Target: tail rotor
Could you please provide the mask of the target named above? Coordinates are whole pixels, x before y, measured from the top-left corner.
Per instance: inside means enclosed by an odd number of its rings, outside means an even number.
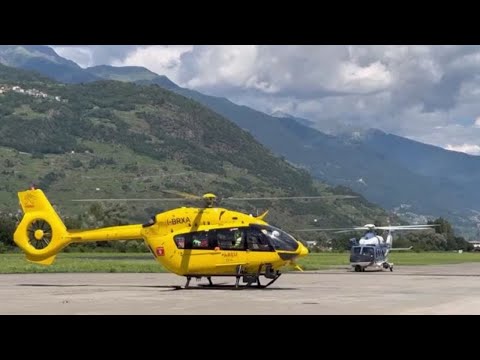
[[[27,260],[39,264],[48,265],[52,264],[58,252],[71,243],[76,242],[109,241],[118,240],[136,240],[143,239],[142,234],[142,224],[124,225],[100,228],[96,229],[76,230],[68,230],[62,220],[53,207],[41,189],[32,189],[18,193],[23,215],[14,233],[14,241],[17,245],[26,255]]]
[[[53,234],[53,230],[49,222],[43,219],[35,219],[28,224],[27,228],[28,240],[29,244],[35,248],[35,249],[40,250],[46,248],[50,243],[52,239]]]
[[[61,249],[69,244],[70,240],[67,236],[67,229],[59,216],[42,191],[33,187],[29,190],[18,193],[20,203],[23,212],[23,216],[14,234],[14,241],[24,252],[29,261],[46,265],[50,265],[54,260],[56,255]]]

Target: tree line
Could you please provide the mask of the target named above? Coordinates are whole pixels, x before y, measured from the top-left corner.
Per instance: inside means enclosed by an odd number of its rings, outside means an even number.
[[[445,219],[441,217],[427,223],[438,226],[431,230],[408,232],[398,232],[393,235],[393,247],[412,247],[412,251],[451,251],[455,250],[472,251],[474,246],[462,237],[456,236],[452,225]],[[64,217],[64,222],[68,229],[83,229],[122,225],[128,224],[126,209],[120,204],[108,207],[102,204],[94,203],[84,213],[71,217]],[[149,252],[143,241],[125,241],[97,242],[81,244],[73,244],[65,248],[64,251],[101,251],[124,252]],[[20,218],[20,214],[0,213],[0,253],[18,250],[13,240],[13,235]],[[318,240],[318,246],[314,247],[312,251],[321,251],[321,249],[329,248],[335,251],[350,250],[350,240],[353,233],[344,233],[331,237],[320,234]]]

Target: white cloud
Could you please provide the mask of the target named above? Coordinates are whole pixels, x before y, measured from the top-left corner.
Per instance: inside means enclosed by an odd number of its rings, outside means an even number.
[[[447,144],[446,149],[454,151],[461,152],[473,155],[480,155],[480,146],[475,144],[471,144],[453,145]]]
[[[377,61],[367,66],[363,67],[351,62],[347,62],[340,64],[339,71],[340,75],[339,84],[341,89],[354,92],[370,92],[385,89],[392,83],[392,77],[390,73],[382,63]]]
[[[181,58],[183,54],[192,51],[193,46],[185,45],[187,46],[153,46],[138,48],[131,52],[122,59],[113,60],[110,65],[119,66],[142,66],[158,74],[165,75],[175,81],[177,81],[177,76],[178,70],[181,65]]]
[[[137,45],[86,45],[78,46],[66,45],[58,46],[54,45],[50,46],[61,55],[78,63],[80,66],[85,67],[107,64],[111,64],[116,61],[122,60],[127,57],[130,53],[138,49],[147,47],[149,46]]]
[[[330,127],[339,127],[342,122],[364,127],[375,127],[385,131],[439,146],[448,147],[474,152],[480,144],[480,74],[480,46],[435,46],[385,45],[359,46],[308,45],[304,46],[276,45],[148,46],[108,46],[54,47],[60,54],[79,62],[84,66],[106,63],[117,65],[138,65],[167,76],[181,86],[189,87],[211,95],[226,97],[233,101],[268,113],[279,110],[315,121],[319,128]]]
[[[83,68],[85,68],[93,65],[92,52],[88,47],[54,46],[53,47],[57,54],[73,61]]]
[[[216,86],[223,87],[227,86],[241,88],[245,87],[256,88],[269,88],[267,84],[256,76],[256,62],[258,54],[258,50],[256,45],[238,45],[234,46],[220,45],[215,46],[195,46],[194,50],[185,56],[184,61],[179,80],[189,87],[203,89]]]

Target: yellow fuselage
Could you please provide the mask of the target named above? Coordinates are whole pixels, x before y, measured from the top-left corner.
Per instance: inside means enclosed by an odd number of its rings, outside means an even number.
[[[174,240],[175,236],[185,234],[223,229],[247,227],[252,224],[268,225],[265,221],[249,215],[221,208],[208,208],[204,209],[190,208],[180,208],[157,215],[154,225],[143,228],[142,235],[157,260],[170,271],[179,275],[196,274],[215,275],[222,275],[235,274],[238,266],[242,265],[247,272],[256,272],[262,264],[271,264],[273,268],[277,269],[290,264],[294,257],[307,255],[308,251],[300,242],[297,251],[283,252],[292,256],[288,259],[282,259],[277,251],[257,251],[246,248],[240,249],[223,249],[219,246],[202,249],[185,249],[179,248]]]
[[[168,270],[179,275],[235,275],[239,266],[249,273],[257,272],[261,266],[268,264],[276,270],[291,263],[296,257],[308,255],[308,251],[302,244],[279,230],[278,234],[284,236],[283,244],[279,239],[278,247],[268,243],[267,236],[261,233],[268,225],[263,219],[264,215],[256,217],[239,212],[221,208],[178,208],[155,215],[150,223],[145,224],[117,226],[88,230],[68,230],[41,190],[37,189],[18,193],[24,216],[14,234],[14,241],[26,254],[28,260],[47,265],[51,264],[59,251],[71,243],[143,239],[157,260]],[[234,241],[233,232],[241,235],[238,239],[240,246]]]

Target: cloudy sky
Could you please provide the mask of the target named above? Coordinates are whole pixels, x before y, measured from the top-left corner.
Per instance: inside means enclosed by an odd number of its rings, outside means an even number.
[[[52,46],[58,54],[74,61],[83,67],[103,64],[143,66],[159,74],[165,75],[180,86],[197,90],[207,94],[226,97],[235,102],[269,113],[280,111],[315,121],[319,129],[333,129],[345,123],[360,127],[373,127],[423,142],[480,156],[480,46],[344,46],[306,45],[302,46],[224,45],[134,46],[95,45],[91,46]]]

